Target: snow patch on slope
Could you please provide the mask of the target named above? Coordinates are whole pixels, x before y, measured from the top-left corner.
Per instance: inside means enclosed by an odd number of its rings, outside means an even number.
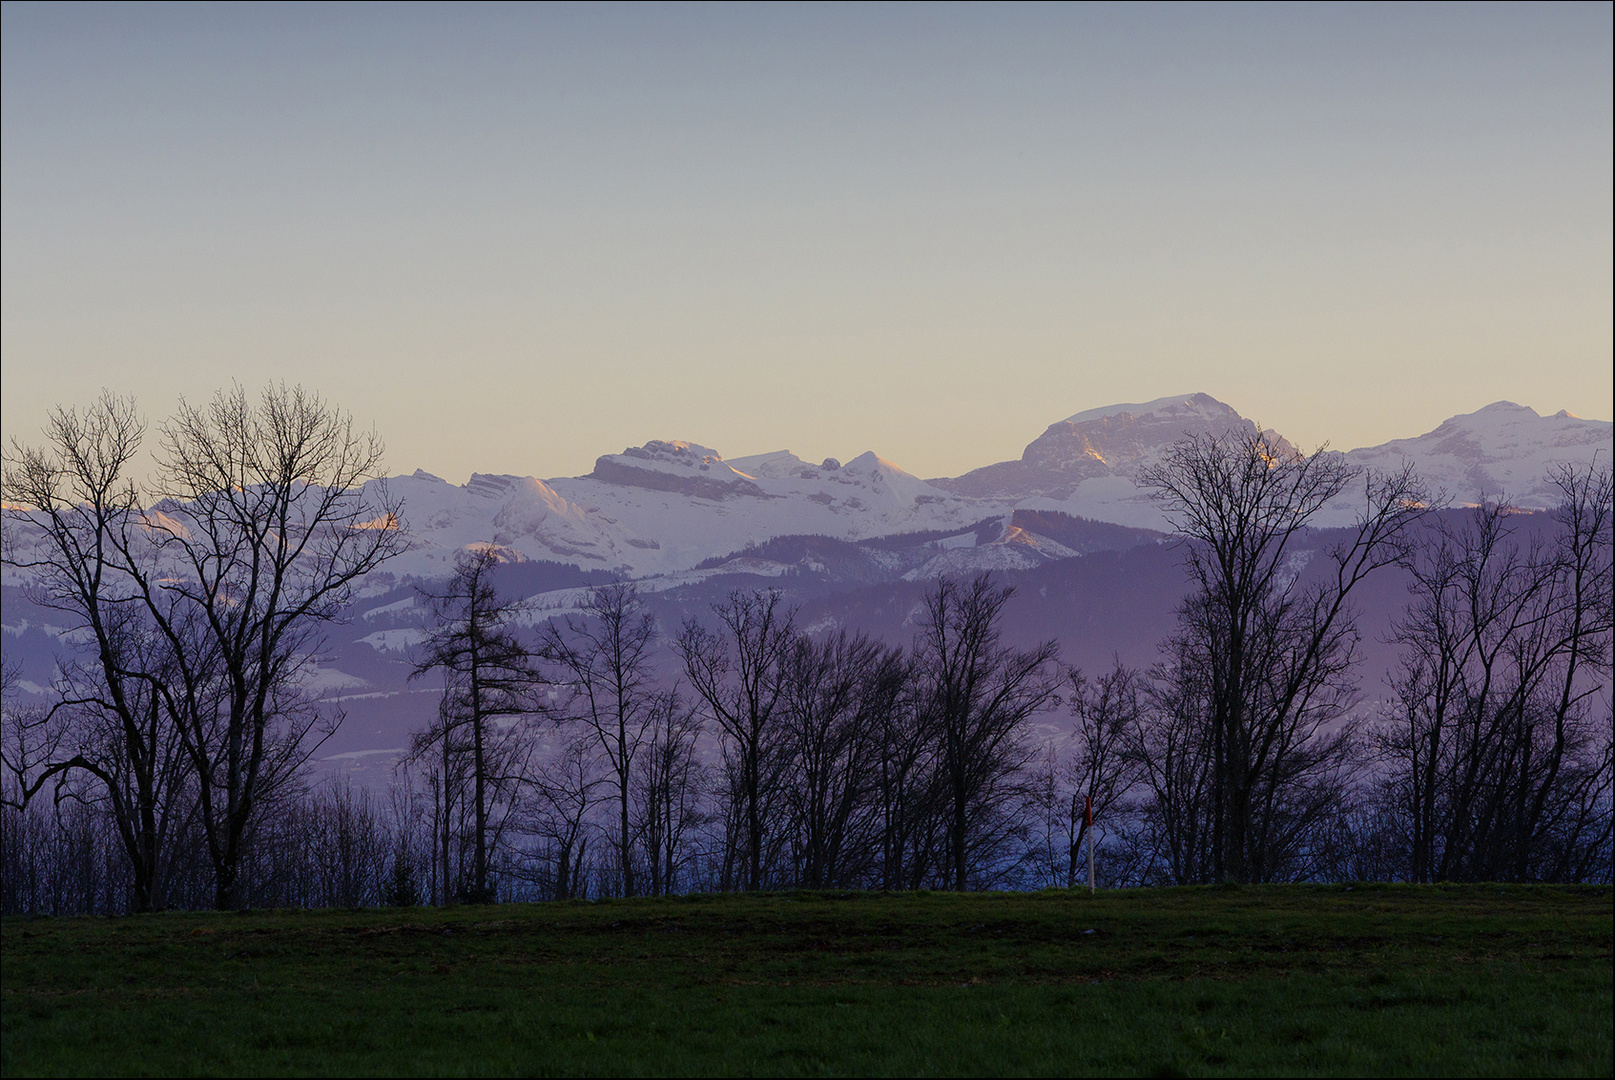
[[[1475,412],[1451,417],[1433,430],[1415,438],[1394,440],[1374,447],[1354,449],[1343,456],[1349,463],[1389,471],[1410,460],[1424,479],[1454,502],[1465,504],[1502,500],[1529,510],[1556,507],[1561,495],[1548,478],[1553,467],[1563,464],[1589,464],[1601,453],[1606,464],[1615,450],[1615,426],[1608,421],[1584,420],[1564,411],[1545,418],[1532,408],[1501,400]]]

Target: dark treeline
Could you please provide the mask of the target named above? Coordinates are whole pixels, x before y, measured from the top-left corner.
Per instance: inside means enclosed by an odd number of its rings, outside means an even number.
[[[87,644],[61,674],[55,708],[6,708],[0,899],[5,911],[108,912],[180,907],[408,905],[767,889],[984,889],[1082,885],[1092,870],[1103,887],[1311,880],[1611,880],[1611,482],[1608,466],[1555,473],[1564,502],[1549,525],[1493,504],[1438,522],[1413,474],[1363,475],[1325,454],[1300,455],[1257,433],[1184,441],[1144,476],[1181,532],[1188,589],[1155,667],[1086,673],[1060,665],[1056,642],[1015,650],[1001,640],[1009,590],[988,578],[938,580],[912,615],[913,640],[899,647],[842,627],[806,633],[779,591],[737,591],[682,627],[659,628],[631,584],[592,585],[575,612],[532,628],[521,603],[497,591],[493,550],[464,553],[451,580],[428,596],[432,615],[414,677],[443,686],[437,721],[417,734],[384,793],[312,778],[303,765],[330,717],[299,686],[319,620],[336,616],[346,585],[389,554],[394,520],[333,499],[307,510],[307,476],[293,476],[275,529],[253,529],[267,479],[207,504],[208,475],[192,478],[189,502],[162,503],[160,519],[90,465],[128,455],[130,415],[110,400],[85,418],[60,413],[50,451],[18,451],[8,466],[6,496],[46,522],[47,543],[6,561],[46,572],[41,599],[78,616]],[[1352,590],[1392,563],[1410,570],[1414,586],[1395,633],[1404,661],[1382,702],[1363,704]],[[1360,524],[1308,571],[1301,543],[1308,521],[1355,485]],[[264,585],[205,545],[204,536],[260,538],[285,564],[285,582]],[[188,415],[167,430],[173,447],[252,439],[229,428],[246,401],[222,396],[213,416]],[[345,464],[341,426],[317,402],[303,410]]]

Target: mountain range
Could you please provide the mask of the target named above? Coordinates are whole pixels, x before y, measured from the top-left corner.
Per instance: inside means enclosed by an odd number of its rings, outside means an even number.
[[[1005,640],[1018,645],[1059,638],[1065,661],[1093,670],[1117,659],[1142,667],[1154,661],[1186,585],[1158,505],[1134,481],[1185,436],[1255,431],[1255,424],[1207,394],[1189,395],[1083,411],[1049,426],[1016,460],[991,464],[954,478],[920,479],[874,453],[813,464],[784,450],[729,459],[697,442],[654,441],[601,457],[587,476],[549,479],[478,473],[459,486],[422,471],[381,481],[401,498],[409,550],[366,579],[346,621],[330,626],[311,688],[339,702],[348,719],[321,752],[328,767],[364,773],[388,770],[409,734],[435,716],[437,690],[407,679],[428,611],[418,587],[447,578],[461,549],[491,545],[501,557],[500,589],[527,601],[522,620],[531,624],[577,612],[590,585],[633,579],[666,635],[735,588],[779,587],[810,632],[846,625],[903,644],[912,636],[924,591],[936,577],[991,572],[1018,591],[1005,612]],[[1612,424],[1498,402],[1421,435],[1342,453],[1348,464],[1386,470],[1410,462],[1443,501],[1454,506],[1503,499],[1523,509],[1548,509],[1557,501],[1547,474],[1554,464],[1608,462],[1615,446]],[[73,646],[65,615],[33,605],[23,572],[4,568],[4,656],[21,671],[20,690],[43,701],[58,657]],[[1392,567],[1359,594],[1366,695],[1375,697],[1395,657],[1385,642],[1406,597],[1406,580]],[[1323,571],[1333,528],[1350,525],[1357,508],[1344,498],[1326,508],[1294,554],[1298,573]]]
[[[1019,460],[994,463],[953,478],[921,479],[870,451],[843,464],[831,458],[814,465],[785,450],[727,459],[716,450],[688,441],[654,441],[600,457],[587,476],[551,479],[477,473],[461,487],[422,471],[385,481],[403,501],[412,550],[389,567],[395,575],[443,577],[466,544],[494,544],[508,561],[542,560],[634,578],[684,573],[713,558],[790,535],[820,535],[853,542],[881,536],[948,530],[961,537],[987,519],[1007,520],[1018,512],[1044,512],[1157,531],[1169,528],[1157,504],[1136,483],[1139,473],[1185,436],[1256,430],[1254,423],[1211,396],[1199,393],[1083,411],[1050,426],[1027,446]],[[1456,505],[1503,498],[1526,510],[1548,508],[1556,497],[1545,473],[1555,462],[1586,462],[1612,446],[1612,424],[1560,413],[1545,417],[1524,406],[1499,401],[1474,413],[1453,417],[1429,433],[1341,454],[1349,464],[1387,470],[1410,461],[1443,500]],[[992,541],[1004,550],[979,558],[1022,567],[1071,554],[1050,537],[1023,530]],[[1344,497],[1316,519],[1320,526],[1349,524],[1357,508]],[[938,573],[960,561],[939,555]]]

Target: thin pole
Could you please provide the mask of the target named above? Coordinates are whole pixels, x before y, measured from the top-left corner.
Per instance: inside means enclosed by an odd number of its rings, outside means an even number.
[[[1091,893],[1095,890],[1094,865],[1093,814],[1091,797],[1085,797],[1085,810],[1088,847],[1088,881]]]

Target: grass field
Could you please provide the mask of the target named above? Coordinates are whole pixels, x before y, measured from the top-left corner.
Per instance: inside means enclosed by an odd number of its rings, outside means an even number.
[[[1609,888],[1491,886],[1256,887],[1019,894],[782,894],[491,907],[4,920],[1,975],[4,1075],[75,1074],[1070,1074],[1168,1075],[1291,1074],[1611,1075],[1613,894]]]

